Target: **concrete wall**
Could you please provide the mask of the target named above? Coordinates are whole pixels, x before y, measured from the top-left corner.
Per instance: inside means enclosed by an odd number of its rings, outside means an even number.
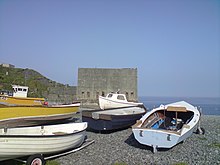
[[[112,92],[117,92],[120,88],[120,93],[123,93],[127,95],[127,99],[131,101],[137,101],[138,94],[137,93],[137,68],[128,68],[116,69],[96,68],[79,68],[78,71],[78,77],[77,96],[78,100],[85,102],[96,103],[98,102],[98,96],[101,95],[106,96],[106,94]]]

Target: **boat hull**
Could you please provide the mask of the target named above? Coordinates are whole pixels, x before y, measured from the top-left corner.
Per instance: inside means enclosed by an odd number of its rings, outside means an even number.
[[[9,127],[28,126],[43,124],[50,123],[54,121],[62,120],[72,118],[79,110],[80,103],[75,103],[77,104],[72,104],[72,106],[66,105],[68,106],[60,106],[50,107],[46,106],[34,107],[6,107],[0,108],[0,128]]]
[[[11,106],[40,106],[44,105],[45,99],[43,98],[38,98],[22,97],[16,97],[10,96],[0,95],[0,107]]]
[[[8,129],[8,133],[0,133],[0,161],[17,158],[31,155],[39,153],[44,155],[57,153],[62,152],[66,150],[79,147],[83,143],[85,139],[85,131],[87,127],[87,123],[72,123],[68,124],[47,126],[43,129],[41,128],[34,129],[28,133],[24,133],[26,128],[15,128],[20,129],[13,133],[13,130]],[[51,133],[47,134],[48,130],[54,130]],[[65,127],[68,128],[68,133],[65,129]]]
[[[123,117],[121,116],[113,117],[112,120],[104,120],[102,119],[96,120],[92,118],[86,117],[82,117],[82,121],[87,122],[88,122],[89,128],[94,129],[92,130],[103,131],[107,131],[121,129],[126,128],[132,126],[135,122],[137,120],[141,118],[143,116],[141,115],[134,115],[136,116],[128,117],[129,116]]]
[[[139,110],[140,112],[136,112],[133,115],[131,109],[133,108],[122,108],[119,110],[124,110],[124,113],[117,113],[118,109],[110,110],[106,110],[84,111],[82,113],[82,121],[87,122],[88,122],[88,127],[94,130],[101,131],[105,131],[121,129],[131,126],[146,113],[145,109],[137,107],[135,107],[137,111]],[[129,110],[130,112],[127,111]]]
[[[132,130],[135,138],[138,142],[144,145],[152,146],[156,146],[158,148],[170,148],[181,142],[192,135],[194,128],[193,128],[182,134],[178,134],[171,131],[154,130],[150,129],[134,129]]]
[[[105,98],[106,97],[99,96],[99,105],[101,109],[105,109],[118,108],[126,107],[139,106],[143,105],[143,103],[127,102],[128,101],[113,100]]]

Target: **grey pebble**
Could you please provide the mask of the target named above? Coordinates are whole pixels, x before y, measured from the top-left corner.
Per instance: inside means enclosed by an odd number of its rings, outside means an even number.
[[[158,150],[157,154],[153,154],[151,147],[145,146],[138,143],[135,139],[132,133],[132,129],[130,128],[114,132],[104,134],[87,131],[87,136],[89,139],[93,139],[96,141],[94,143],[83,149],[74,153],[55,159],[62,165],[73,165],[71,164],[80,165],[112,165],[118,163],[118,165],[174,165],[179,163],[190,165],[198,164],[200,165],[204,165],[208,164],[212,165],[216,165],[220,163],[220,155],[219,157],[220,149],[220,141],[219,137],[220,133],[220,116],[214,116],[202,115],[201,125],[205,130],[205,135],[194,134],[183,142],[178,144],[170,149],[164,149]]]

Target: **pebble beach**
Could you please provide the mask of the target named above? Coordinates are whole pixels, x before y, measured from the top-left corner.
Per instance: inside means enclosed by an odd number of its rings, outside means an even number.
[[[74,153],[54,159],[62,165],[69,165],[73,164],[80,165],[101,165],[105,164],[110,165],[145,165],[149,164],[162,165],[160,164],[169,165],[204,165],[208,164],[213,165],[220,165],[220,116],[208,115],[203,115],[201,122],[201,127],[205,129],[205,135],[194,134],[183,142],[180,143],[170,149],[159,149],[157,153],[153,154],[151,147],[145,146],[138,143],[135,139],[132,133],[132,129],[130,128],[113,132],[102,133],[98,133],[87,130],[87,139],[93,139],[96,141],[94,143],[83,149]]]

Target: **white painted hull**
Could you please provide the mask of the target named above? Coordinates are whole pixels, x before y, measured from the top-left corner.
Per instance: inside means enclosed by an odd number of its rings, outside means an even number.
[[[4,133],[4,129],[0,129],[0,161],[10,159],[22,157],[32,155],[37,153],[44,154],[52,154],[64,151],[69,149],[78,147],[82,144],[85,139],[85,130],[87,127],[87,123],[68,123],[70,124],[65,124],[46,126],[42,129],[41,127],[27,127],[11,129],[8,129],[6,133]]]
[[[182,101],[164,106],[163,105],[148,112],[132,127],[132,130],[135,138],[139,143],[157,148],[170,148],[174,146],[192,135],[193,131],[197,128],[198,123],[200,119],[200,113],[197,109],[197,108],[187,103]],[[182,127],[176,130],[170,130],[161,128],[149,127],[149,125],[154,119],[152,115],[161,111],[165,110],[169,112],[178,113],[178,110],[177,111],[171,110],[167,110],[168,108],[168,107],[177,108],[185,108],[185,112],[182,111],[182,113],[186,113],[186,112],[190,112],[192,117],[184,119],[188,122],[183,123]],[[158,121],[152,124],[153,125],[158,122],[160,120],[156,120]],[[179,113],[181,113],[180,109]]]
[[[99,96],[99,105],[101,109],[105,109],[118,108],[125,107],[138,106],[143,105],[143,103],[129,102],[127,101],[113,100],[105,98],[106,97]]]
[[[151,147],[155,146],[158,148],[170,148],[174,146],[192,135],[194,128],[193,128],[189,130],[184,134],[178,135],[169,131],[165,131],[148,129],[133,129],[133,133],[135,137],[136,140],[140,143],[144,145],[153,146]]]

